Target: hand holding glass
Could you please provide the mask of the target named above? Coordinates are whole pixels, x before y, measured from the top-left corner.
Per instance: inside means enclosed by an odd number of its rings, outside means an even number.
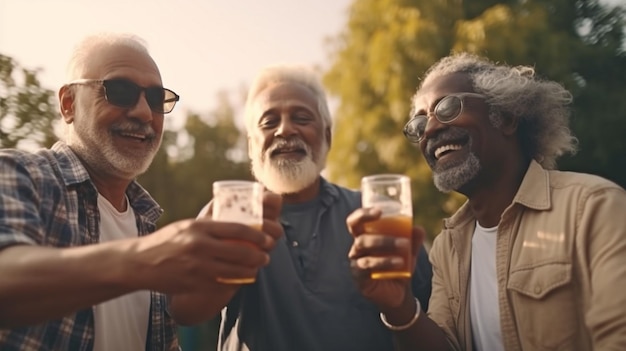
[[[213,200],[212,219],[216,221],[235,222],[245,224],[260,230],[263,223],[263,187],[261,183],[250,181],[228,180],[226,181],[218,181],[213,183]],[[255,282],[255,277],[243,278],[226,278],[218,277],[217,281],[222,283],[233,284],[247,284]]]
[[[365,233],[374,234],[379,234],[398,237],[402,237],[411,240],[412,236],[412,200],[411,195],[410,180],[407,176],[395,174],[381,174],[363,177],[361,182],[362,202],[362,207],[376,207],[382,211],[381,217],[377,220],[368,222],[364,225]],[[410,278],[413,270],[411,265],[412,257],[410,250],[404,258],[405,264],[401,269],[397,270],[375,271],[371,271],[371,279],[383,279]]]

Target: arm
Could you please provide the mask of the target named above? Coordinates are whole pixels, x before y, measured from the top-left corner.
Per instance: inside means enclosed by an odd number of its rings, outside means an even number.
[[[582,266],[590,280],[589,294],[591,294],[588,308],[585,313],[586,323],[591,333],[594,350],[626,349],[626,314],[623,309],[626,304],[626,294],[622,293],[626,290],[626,222],[624,218],[624,210],[626,206],[626,192],[622,189],[614,188],[596,192],[590,195],[582,206],[580,225],[578,229],[577,246],[578,254],[587,265]]]
[[[388,236],[364,233],[363,223],[380,217],[380,211],[371,209],[358,209],[348,217],[347,224],[351,234],[355,237],[354,242],[349,254],[354,277],[363,295],[376,304],[388,323],[394,326],[408,326],[402,330],[394,332],[396,350],[420,350],[439,351],[450,350],[445,334],[425,313],[420,313],[416,321],[410,324],[416,313],[416,301],[412,292],[410,279],[371,280],[369,271],[373,270],[399,268],[403,263],[402,257],[406,257],[407,250],[412,252],[413,263],[415,263],[426,233],[420,228],[414,228],[412,241]]]
[[[5,328],[37,323],[66,314],[133,291],[146,289],[175,294],[209,291],[217,276],[245,276],[256,273],[256,268],[268,262],[268,256],[264,251],[243,245],[238,245],[223,238],[249,241],[259,247],[269,250],[274,244],[274,238],[242,224],[213,222],[208,220],[186,220],[171,224],[148,236],[144,237],[70,248],[53,248],[25,245],[10,246],[0,252],[0,326]]]
[[[134,279],[128,275],[134,275],[131,269],[124,269],[126,257],[124,253],[128,248],[129,241],[64,249],[51,248],[31,245],[19,245],[11,246],[0,251],[0,324],[0,328],[5,328],[37,323],[69,313],[115,297],[134,290],[131,284]]]

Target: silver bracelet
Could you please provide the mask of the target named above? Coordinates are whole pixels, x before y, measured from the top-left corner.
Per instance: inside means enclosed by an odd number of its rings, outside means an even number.
[[[405,324],[400,326],[396,326],[389,323],[382,312],[380,314],[380,318],[383,324],[389,329],[393,331],[400,331],[405,330],[409,328],[416,322],[419,317],[421,313],[421,305],[418,299],[416,297],[415,299],[416,305],[416,309],[415,313],[413,317],[409,322]]]

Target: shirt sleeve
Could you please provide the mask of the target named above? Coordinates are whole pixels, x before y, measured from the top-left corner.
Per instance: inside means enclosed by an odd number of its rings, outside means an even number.
[[[432,292],[429,305],[428,317],[436,323],[444,332],[452,349],[457,350],[461,350],[461,342],[458,337],[458,327],[455,322],[455,319],[450,304],[453,303],[459,304],[460,300],[460,296],[450,298],[449,290],[450,282],[446,282],[445,271],[451,265],[450,260],[450,254],[447,250],[447,245],[446,240],[450,240],[440,233],[435,239],[431,248],[429,257],[432,265]]]
[[[593,192],[580,205],[578,211],[580,218],[576,247],[579,255],[582,259],[582,269],[591,284],[588,288],[590,299],[585,314],[586,323],[591,333],[594,350],[626,350],[626,315],[625,311],[626,301],[626,247],[626,190],[616,187]]]
[[[0,249],[13,245],[20,244],[34,244],[43,240],[42,222],[39,213],[38,209],[40,201],[40,197],[36,190],[35,183],[32,178],[26,167],[14,157],[4,155],[0,155]]]

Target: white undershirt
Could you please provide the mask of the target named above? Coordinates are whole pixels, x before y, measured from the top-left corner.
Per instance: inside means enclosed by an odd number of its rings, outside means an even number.
[[[146,290],[132,293],[110,300],[95,306],[94,313],[95,334],[94,351],[137,350],[145,350],[147,336],[150,302],[150,292]],[[98,206],[101,218],[100,225],[100,243],[120,239],[138,237],[138,232],[134,212],[127,199],[127,211],[119,212],[102,196],[98,193]]]
[[[504,350],[501,332],[496,266],[496,255],[497,227],[489,228],[481,227],[476,221],[476,228],[472,240],[470,291],[470,309],[472,333],[475,345],[479,351],[493,351]]]

